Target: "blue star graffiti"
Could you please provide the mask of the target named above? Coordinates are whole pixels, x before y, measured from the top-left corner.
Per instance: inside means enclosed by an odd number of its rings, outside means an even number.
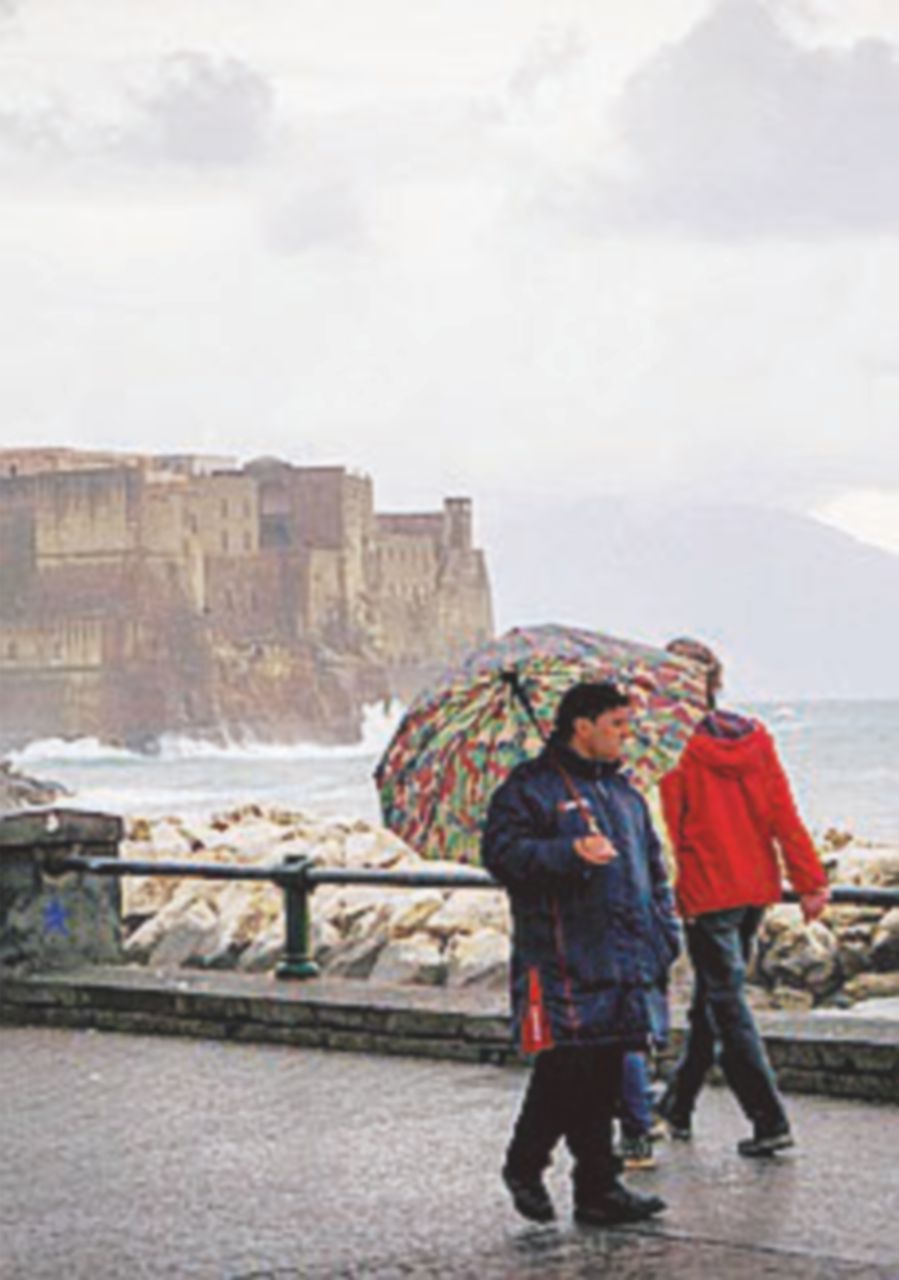
[[[43,922],[45,934],[57,934],[64,937],[69,935],[68,913],[65,906],[59,897],[52,897],[45,905],[43,913]]]

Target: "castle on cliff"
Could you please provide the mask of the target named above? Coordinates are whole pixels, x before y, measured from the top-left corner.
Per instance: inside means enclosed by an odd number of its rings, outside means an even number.
[[[445,498],[441,511],[398,515],[375,512],[372,479],[339,466],[305,467],[266,457],[238,467],[232,460],[195,455],[155,456],[49,449],[0,450],[0,744],[6,747],[39,737],[92,735],[129,744],[151,744],[164,732],[226,737],[352,739],[358,735],[362,704],[378,698],[407,697],[445,663],[492,634],[492,605],[484,554],[472,545],[472,512],[469,498]]]

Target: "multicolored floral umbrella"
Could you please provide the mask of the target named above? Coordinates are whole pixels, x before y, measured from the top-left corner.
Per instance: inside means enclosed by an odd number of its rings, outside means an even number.
[[[477,862],[481,831],[491,794],[517,763],[538,753],[551,730],[558,701],[567,688],[580,681],[613,680],[630,690],[634,708],[633,730],[626,762],[637,785],[649,786],[674,764],[694,727],[706,710],[703,669],[666,651],[580,629],[546,625],[514,629],[471,653],[415,699],[402,720],[374,773],[385,823],[423,856]]]

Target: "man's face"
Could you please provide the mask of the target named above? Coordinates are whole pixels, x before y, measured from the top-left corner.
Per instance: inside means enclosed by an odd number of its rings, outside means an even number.
[[[588,759],[611,762],[620,759],[631,725],[631,712],[628,707],[612,709],[602,713],[592,720],[582,716],[575,720],[570,746],[577,752]]]

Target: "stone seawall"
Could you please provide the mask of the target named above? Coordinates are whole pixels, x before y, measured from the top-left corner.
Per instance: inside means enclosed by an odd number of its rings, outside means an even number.
[[[195,1037],[505,1065],[521,1064],[523,1060],[510,1044],[506,998],[493,991],[400,988],[330,978],[302,984],[278,984],[266,975],[177,971],[163,972],[121,967],[99,967],[64,973],[42,973],[0,980],[0,1024],[48,1026]],[[759,1022],[782,1088],[789,1091],[899,1104],[899,1025],[895,1022],[830,1012],[813,1014],[759,1014]],[[683,1034],[683,1017],[676,1017],[672,1042],[661,1070],[678,1050]]]

